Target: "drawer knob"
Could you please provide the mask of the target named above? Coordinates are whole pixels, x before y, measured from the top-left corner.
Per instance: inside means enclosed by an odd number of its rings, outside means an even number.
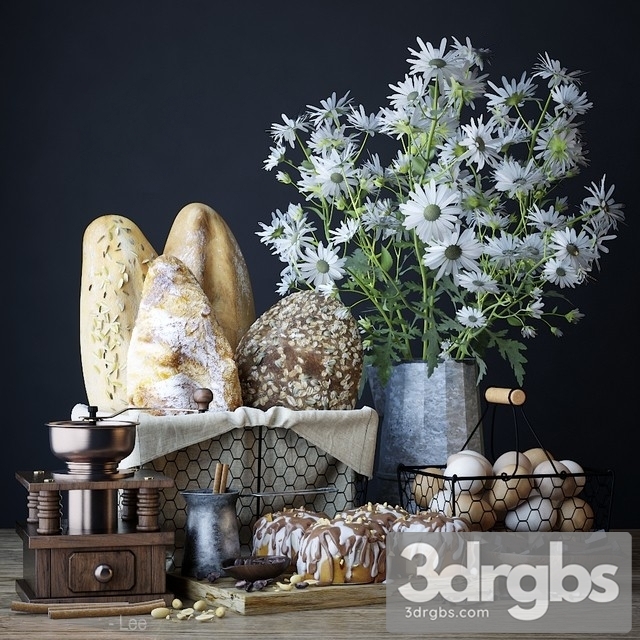
[[[107,564],[100,564],[95,568],[94,575],[96,580],[102,583],[105,583],[111,580],[113,576],[113,570],[111,566]]]

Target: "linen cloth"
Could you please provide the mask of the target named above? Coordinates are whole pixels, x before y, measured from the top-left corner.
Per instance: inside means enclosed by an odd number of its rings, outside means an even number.
[[[227,432],[237,428],[263,426],[269,428],[291,429],[310,443],[329,454],[363,476],[372,478],[378,427],[378,415],[374,409],[367,406],[349,411],[341,410],[309,410],[297,411],[282,407],[273,407],[265,411],[255,408],[242,406],[233,411],[208,411],[201,413],[155,416],[138,409],[129,409],[117,415],[118,420],[137,422],[136,444],[132,453],[119,464],[120,469],[136,467],[205,440],[218,437]],[[78,404],[72,410],[72,421],[87,415],[87,405]]]

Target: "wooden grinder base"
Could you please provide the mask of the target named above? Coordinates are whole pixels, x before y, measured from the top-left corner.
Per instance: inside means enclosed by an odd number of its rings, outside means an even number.
[[[35,603],[108,602],[140,602],[160,598],[169,604],[174,596],[166,588],[166,549],[174,544],[175,532],[161,530],[159,524],[159,488],[173,486],[173,480],[155,471],[140,470],[126,477],[103,480],[76,479],[71,476],[61,479],[60,475],[47,472],[18,472],[15,477],[28,491],[28,521],[17,523],[16,530],[23,542],[23,578],[16,581],[16,592],[23,601]],[[105,533],[66,533],[63,526],[60,491],[79,490],[95,491],[122,489],[122,508],[116,531]]]

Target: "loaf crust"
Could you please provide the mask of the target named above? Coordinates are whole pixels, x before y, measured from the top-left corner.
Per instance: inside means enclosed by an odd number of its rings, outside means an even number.
[[[127,372],[127,354],[136,317],[148,264],[157,254],[138,226],[126,217],[115,214],[107,214],[93,220],[84,231],[82,246],[82,264],[80,298],[80,345],[82,368],[88,403],[106,411],[117,411],[127,406],[126,380]]]
[[[191,203],[181,209],[174,220],[166,241],[163,254],[176,256],[192,271],[212,305],[213,312],[234,352],[240,339],[256,318],[254,298],[247,266],[237,241],[224,219],[213,208],[201,203]]]
[[[128,363],[127,392],[130,405],[151,409],[151,414],[158,415],[188,409],[194,410],[199,407],[192,397],[197,388],[209,388],[213,393],[213,399],[209,406],[210,410],[234,410],[242,404],[239,377],[232,350],[211,309],[211,304],[191,271],[175,256],[160,255],[151,263],[145,280],[137,317],[132,334],[127,359]]]

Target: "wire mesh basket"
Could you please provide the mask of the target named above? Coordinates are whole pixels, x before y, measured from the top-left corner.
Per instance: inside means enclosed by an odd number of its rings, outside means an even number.
[[[474,475],[461,475],[447,472],[450,467],[440,461],[417,466],[398,465],[397,471],[400,505],[413,514],[422,511],[437,511],[452,517],[463,517],[468,521],[472,530],[483,531],[499,530],[518,531],[581,531],[608,530],[610,526],[614,481],[614,471],[577,466],[575,473],[568,465],[570,461],[555,461],[543,446],[522,410],[525,397],[523,390],[489,388],[486,393],[487,405],[470,438],[482,422],[489,405],[507,404],[513,406],[516,441],[515,463],[496,470],[495,460],[485,459],[491,467],[491,473]],[[517,407],[539,446],[530,450],[542,455],[542,462],[530,471],[517,461],[520,454],[525,459],[525,452],[519,453]],[[493,419],[490,433],[493,446]],[[474,453],[465,450],[466,443],[461,453]]]
[[[496,476],[444,476],[445,465],[407,466],[400,464],[398,470],[400,506],[413,513],[421,511],[439,511],[449,516],[463,517],[468,520],[473,530],[554,531],[576,531],[609,530],[614,476],[611,470],[584,469],[584,473],[520,474],[503,474]],[[540,495],[536,485],[552,487],[552,497]],[[465,488],[471,483],[479,483],[483,489],[472,493]]]

